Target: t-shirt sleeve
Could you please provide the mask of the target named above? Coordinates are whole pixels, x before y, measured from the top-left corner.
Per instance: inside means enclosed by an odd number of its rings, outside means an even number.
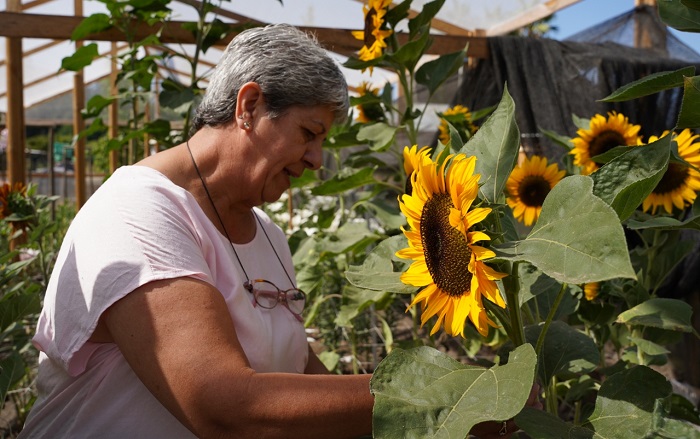
[[[211,274],[204,256],[208,242],[200,234],[186,193],[170,183],[162,186],[146,182],[139,185],[133,182],[107,185],[92,197],[75,218],[60,250],[48,288],[34,343],[51,358],[60,362],[69,374],[74,376],[84,371],[91,352],[91,344],[86,342],[94,330],[102,313],[114,303],[140,286],[155,280],[191,276],[212,283]]]

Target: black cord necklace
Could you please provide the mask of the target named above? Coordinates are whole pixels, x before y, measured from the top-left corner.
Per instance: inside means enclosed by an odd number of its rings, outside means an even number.
[[[211,204],[215,214],[227,239],[244,274],[248,283],[250,283],[250,278],[247,273],[229,235],[220,215],[211,196],[206,184],[193,156],[188,139],[186,142],[186,146],[192,161],[195,170],[200,180],[204,190]],[[259,217],[252,209],[252,213],[267,239],[267,240],[290,282],[291,286],[295,288],[295,284],[286,269],[272,242]]]

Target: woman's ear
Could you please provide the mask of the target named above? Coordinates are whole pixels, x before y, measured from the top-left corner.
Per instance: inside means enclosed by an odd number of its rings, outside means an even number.
[[[260,114],[264,98],[259,84],[252,82],[248,82],[242,86],[238,93],[235,117],[239,120],[241,124],[247,122],[251,126],[254,122],[254,118]]]

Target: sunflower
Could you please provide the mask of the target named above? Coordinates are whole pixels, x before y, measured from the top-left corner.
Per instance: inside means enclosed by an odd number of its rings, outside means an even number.
[[[551,190],[565,175],[565,171],[560,171],[556,163],[548,165],[547,158],[536,155],[526,159],[520,165],[515,167],[507,180],[506,187],[508,194],[506,201],[513,211],[514,218],[528,226],[532,225],[538,218],[545,198]]]
[[[577,132],[578,137],[571,139],[574,146],[570,153],[574,155],[574,165],[579,166],[583,175],[589,175],[596,171],[600,166],[590,158],[603,153],[617,146],[636,146],[641,138],[638,134],[640,126],[629,123],[628,118],[621,114],[613,111],[609,113],[607,120],[603,115],[597,114],[590,120],[589,130],[581,128]]]
[[[586,300],[591,301],[592,301],[598,296],[600,288],[600,283],[598,282],[593,282],[589,283],[585,283],[583,289],[584,289],[584,293]]]
[[[661,205],[667,213],[671,214],[674,206],[681,210],[695,201],[697,194],[700,189],[700,173],[696,169],[673,162],[669,162],[668,168],[655,188],[642,203],[644,212],[651,210],[653,215]],[[700,136],[692,134],[689,129],[685,129],[679,134],[673,134],[674,140],[677,144],[679,156],[696,168],[700,168],[700,142],[694,143]],[[655,136],[650,136],[649,144],[659,139]],[[667,135],[668,131],[663,133],[661,137]]]
[[[442,144],[447,145],[450,139],[448,124],[449,122],[459,131],[463,141],[466,141],[470,136],[476,132],[476,128],[471,119],[472,116],[468,108],[461,105],[456,105],[439,114],[441,119],[439,127],[439,139]]]
[[[368,102],[357,105],[358,111],[357,121],[361,123],[366,123],[380,121],[385,119],[384,112],[380,103],[378,102]],[[364,81],[356,88],[360,98],[371,95],[378,97],[378,89],[372,87],[370,83]]]
[[[393,0],[368,0],[367,4],[363,6],[363,11],[365,18],[365,26],[363,31],[352,31],[354,37],[365,42],[359,53],[359,59],[363,61],[370,61],[380,57],[387,46],[384,40],[393,33],[391,30],[383,30],[381,29],[384,24],[384,18],[388,9]],[[372,71],[372,67],[370,67],[370,72]]]
[[[505,304],[494,281],[503,278],[506,274],[497,272],[485,264],[484,260],[495,256],[494,252],[474,243],[491,239],[485,232],[471,230],[473,226],[485,219],[492,210],[488,208],[470,208],[478,192],[479,174],[474,175],[475,158],[460,154],[456,156],[450,156],[440,165],[432,161],[417,161],[415,170],[411,175],[413,193],[403,195],[400,199],[400,207],[407,219],[409,228],[403,230],[410,247],[397,251],[396,256],[414,260],[408,270],[400,276],[403,283],[424,288],[416,295],[409,308],[422,303],[421,326],[437,314],[437,320],[431,331],[432,336],[443,324],[448,334],[464,336],[464,327],[467,317],[482,335],[487,336],[489,326],[498,326],[487,316],[482,300],[483,296],[505,309]]]

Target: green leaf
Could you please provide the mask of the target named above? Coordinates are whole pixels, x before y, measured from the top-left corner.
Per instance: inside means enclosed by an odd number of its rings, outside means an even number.
[[[486,107],[478,110],[471,111],[471,121],[474,122],[479,120],[491,114],[497,107],[497,105],[493,105],[493,106]]]
[[[419,67],[415,74],[416,82],[426,86],[431,97],[436,91],[445,81],[448,78],[455,74],[464,64],[467,47],[461,51],[441,56],[434,60],[427,62]]]
[[[351,169],[346,172],[340,172],[330,179],[324,182],[310,191],[314,195],[333,195],[376,182],[373,177],[374,169],[372,168],[364,168],[359,170],[355,170]]]
[[[524,260],[533,264],[549,276],[561,282],[572,284],[580,284],[611,279],[618,277],[636,279],[635,273],[631,265],[624,233],[615,211],[603,201],[592,193],[593,180],[586,176],[569,176],[560,181],[552,190],[545,199],[539,219],[526,239],[512,243],[505,243],[494,247],[498,252],[498,257],[514,261]]]
[[[700,230],[700,217],[694,216],[684,221],[680,221],[672,217],[660,216],[646,221],[628,220],[626,226],[630,229],[634,230],[649,229],[670,230],[691,229]]]
[[[659,423],[668,419],[658,419],[657,409],[658,401],[671,393],[671,385],[662,375],[644,366],[637,366],[631,369],[612,374],[603,382],[598,395],[594,412],[585,424],[581,426],[570,424],[549,413],[527,407],[515,418],[516,423],[529,435],[541,439],[636,439],[648,437],[663,437],[670,438],[676,436],[654,436],[651,431],[658,431]]]
[[[539,131],[555,143],[569,150],[573,149],[573,144],[570,137],[561,135],[552,131],[540,128]]]
[[[78,71],[87,66],[90,65],[95,58],[99,57],[98,46],[96,43],[91,43],[78,48],[72,55],[71,55],[62,59],[61,64],[61,69],[73,71]]]
[[[385,20],[393,29],[402,20],[408,17],[408,12],[410,8],[412,0],[406,0],[401,3],[393,7],[389,8],[385,16]]]
[[[179,114],[186,114],[194,103],[195,96],[194,91],[190,88],[173,89],[164,87],[159,96],[159,102],[162,107],[168,108]]]
[[[0,300],[0,332],[2,332],[15,322],[19,321],[27,316],[41,311],[41,302],[39,294],[24,294],[17,292],[18,293],[4,295]]]
[[[689,8],[683,4],[681,0],[658,0],[658,10],[661,20],[668,25],[678,30],[692,32],[700,32],[700,11]]]
[[[425,26],[429,26],[432,20],[437,14],[445,2],[445,0],[437,0],[424,4],[420,13],[413,18],[409,20],[409,29],[410,37],[414,38],[417,32],[418,32]]]
[[[585,426],[591,426],[601,438],[644,438],[652,426],[652,416],[657,399],[667,397],[671,392],[671,386],[664,376],[645,366],[637,366],[627,370],[616,373],[610,376],[604,381],[598,394],[594,411]]]
[[[629,336],[628,339],[637,346],[640,350],[646,354],[651,355],[661,355],[670,353],[670,351],[663,346],[648,340],[639,337]]]
[[[516,162],[520,144],[520,133],[515,120],[515,104],[506,86],[501,100],[496,110],[484,123],[470,140],[464,146],[461,151],[469,156],[476,156],[476,173],[481,174],[480,185],[480,195],[483,199],[492,203],[497,203],[504,197],[503,193],[506,182]]]
[[[357,134],[357,140],[361,142],[365,141],[369,143],[370,147],[373,151],[382,152],[394,143],[397,128],[381,122],[377,123],[361,126]]]
[[[95,95],[89,99],[84,110],[82,114],[84,118],[88,118],[97,117],[102,111],[106,107],[110,105],[117,100],[115,97],[106,97],[99,95]]]
[[[16,350],[12,350],[8,355],[0,360],[0,401],[4,402],[8,391],[12,389],[12,386],[20,380],[25,374],[25,370],[26,366],[24,361]],[[1,407],[4,404],[0,404]]]
[[[693,311],[691,306],[682,300],[663,298],[652,298],[628,310],[621,313],[617,318],[617,322],[633,326],[644,326],[691,333],[696,332],[692,325],[691,315]]]
[[[667,168],[671,149],[671,136],[665,136],[653,143],[647,145],[628,148],[626,152],[611,161],[592,174],[594,185],[593,193],[611,206],[617,213],[618,217],[622,220],[628,219],[637,208],[654,189],[663,176]]]
[[[594,340],[589,336],[561,321],[553,321],[545,335],[545,340],[540,357],[538,375],[543,383],[551,382],[552,377],[556,376],[565,379],[571,378],[580,374],[594,371],[600,362],[600,352]],[[543,324],[525,327],[526,341],[535,345],[542,329]]]
[[[343,327],[352,326],[351,321],[363,311],[373,304],[380,302],[386,302],[389,298],[391,293],[384,291],[379,291],[363,289],[350,286],[346,286],[343,290],[343,303],[334,321],[337,326]]]
[[[90,35],[104,31],[108,29],[112,26],[110,16],[103,13],[94,13],[89,16],[84,18],[71,34],[71,40],[75,41],[84,39]]]
[[[692,128],[696,128],[700,127],[700,76],[689,77],[691,78],[686,77],[684,81],[684,93],[677,124],[677,129]]]
[[[690,66],[671,72],[661,72],[648,75],[643,78],[625,85],[619,88],[608,96],[602,99],[603,102],[617,102],[630,100],[656,93],[669,89],[682,86],[684,85],[684,78],[688,76],[695,76],[695,66]]]
[[[696,10],[700,10],[700,0],[681,0],[681,3],[688,8]]]
[[[334,233],[325,238],[323,242],[323,250],[324,254],[338,254],[362,250],[372,243],[380,239],[378,235],[369,230],[366,222],[346,222]]]
[[[432,41],[429,37],[430,33],[426,31],[418,39],[408,42],[403,45],[393,54],[389,53],[384,55],[387,62],[391,64],[397,64],[404,67],[410,71],[413,72],[417,63],[423,55],[425,50],[429,47]]]
[[[572,114],[572,120],[574,124],[578,129],[582,129],[587,130],[590,128],[590,119],[584,118],[582,118],[574,114]]]
[[[564,438],[571,439],[588,439],[599,438],[594,432],[588,429],[568,423],[556,416],[542,410],[526,407],[516,416],[515,421],[520,428],[533,437],[540,439],[560,439]]]
[[[433,348],[423,347],[408,350],[394,349],[378,366],[371,380],[371,390],[375,397],[373,416],[373,437],[377,439],[432,438],[464,438],[476,423],[492,420],[500,421],[514,417],[525,405],[533,382],[536,359],[533,347],[526,343],[513,351],[507,364],[486,369],[462,364]]]
[[[319,181],[318,176],[317,178],[316,172],[309,169],[305,169],[303,174],[298,178],[291,178],[291,188],[299,188],[304,187],[312,183]]]
[[[381,291],[385,291],[402,294],[407,294],[414,293],[417,289],[417,287],[405,284],[400,280],[401,272],[394,272],[392,261],[395,257],[395,252],[407,246],[406,238],[402,235],[397,235],[383,241],[369,253],[361,265],[350,265],[345,273],[345,275],[348,281],[354,286],[368,290]]]

